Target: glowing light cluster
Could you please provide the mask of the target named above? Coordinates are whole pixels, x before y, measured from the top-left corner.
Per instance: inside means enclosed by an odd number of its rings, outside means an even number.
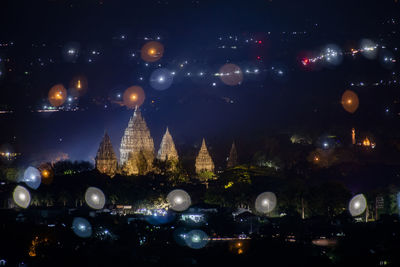
[[[274,210],[277,204],[277,200],[276,195],[272,192],[264,192],[257,197],[255,203],[255,209],[258,211],[256,212],[265,213],[263,214],[268,213]]]
[[[235,86],[241,84],[243,80],[243,73],[239,66],[229,63],[231,64],[226,64],[221,67],[219,71],[218,75],[223,83],[230,86]]]
[[[88,206],[94,209],[101,209],[104,207],[105,203],[105,196],[103,192],[99,189],[95,187],[89,187],[86,191],[85,196],[85,200]]]
[[[190,195],[185,191],[180,189],[176,189],[172,191],[167,195],[167,200],[170,206],[170,208],[176,211],[183,211],[187,209],[191,204],[191,200]]]
[[[161,68],[154,71],[153,72],[150,77],[150,84],[154,89],[159,90],[165,90],[169,88],[172,85],[174,76],[171,71],[168,70],[164,68]]]
[[[353,217],[361,215],[365,211],[367,206],[367,202],[365,196],[362,194],[358,194],[351,199],[349,203],[349,207],[348,208],[350,213]]]
[[[17,185],[13,192],[13,199],[16,205],[17,204],[19,207],[24,208],[28,208],[30,204],[31,199],[30,192],[25,187]]]
[[[125,91],[123,95],[123,104],[127,107],[132,109],[138,107],[140,107],[143,103],[145,99],[145,94],[141,86],[132,86],[125,90]]]
[[[143,46],[141,50],[141,57],[144,61],[149,62],[153,62],[157,61],[162,57],[164,52],[164,48],[162,44],[158,42],[154,41],[150,41],[152,42],[149,42],[144,45]]]
[[[72,225],[72,229],[74,233],[78,236],[82,238],[87,238],[91,236],[92,234],[92,227],[88,220],[87,220],[84,218],[81,217],[77,217],[73,219]]]
[[[184,239],[187,246],[193,249],[199,249],[204,248],[207,244],[209,239],[207,234],[203,231],[199,230],[193,230],[184,235],[186,236],[184,238]]]
[[[55,107],[59,107],[59,106],[63,105],[66,100],[67,96],[67,92],[65,88],[62,84],[57,84],[51,88],[48,94],[48,99],[51,105]]]
[[[40,186],[41,182],[41,175],[38,169],[37,169],[33,167],[29,167],[24,171],[23,181],[26,185],[32,189],[36,189]]]
[[[341,103],[343,107],[347,112],[352,113],[353,113],[358,109],[359,105],[359,99],[357,95],[354,91],[348,90],[346,90],[343,94],[342,96]]]

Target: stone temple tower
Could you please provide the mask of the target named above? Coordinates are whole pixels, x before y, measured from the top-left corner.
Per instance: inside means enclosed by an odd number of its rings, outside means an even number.
[[[206,146],[205,139],[203,138],[201,147],[197,157],[196,156],[196,161],[195,165],[196,173],[199,174],[203,172],[213,172],[214,170],[214,164]]]
[[[125,130],[124,135],[121,141],[120,152],[120,164],[122,167],[123,172],[129,175],[139,175],[145,174],[152,170],[153,163],[154,157],[154,142],[150,134],[150,132],[144,119],[141,114],[140,110],[136,108],[133,115],[130,119],[128,126]]]
[[[227,159],[227,168],[231,168],[236,166],[237,164],[237,157],[238,159],[236,147],[234,142],[233,141],[229,156]]]
[[[104,173],[112,177],[114,176],[117,170],[117,159],[110,138],[106,132],[100,144],[99,148],[96,155],[95,162],[95,166],[98,171],[102,173]]]
[[[178,162],[179,159],[177,151],[172,137],[167,127],[166,131],[162,139],[157,155],[157,159],[164,161],[171,161]]]

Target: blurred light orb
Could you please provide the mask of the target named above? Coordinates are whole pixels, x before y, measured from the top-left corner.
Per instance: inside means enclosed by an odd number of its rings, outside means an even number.
[[[123,104],[127,107],[131,109],[133,109],[142,105],[145,99],[145,94],[141,86],[132,86],[125,90],[125,91],[123,95]]]
[[[393,53],[387,50],[383,50],[380,54],[380,62],[383,67],[387,69],[392,69],[397,61]]]
[[[41,175],[38,169],[37,169],[33,167],[29,167],[24,171],[23,181],[26,185],[32,189],[36,189],[40,186],[41,182]]]
[[[92,227],[88,220],[87,220],[84,218],[80,217],[76,217],[75,219],[74,217],[72,224],[72,228],[75,234],[80,237],[83,238],[87,238],[91,236],[92,234]]]
[[[367,203],[365,196],[362,194],[358,194],[351,199],[349,203],[349,211],[350,213],[353,217],[361,215],[366,209]]]
[[[377,56],[377,44],[371,40],[367,39],[363,39],[360,43],[362,54],[362,55],[368,59],[375,59]]]
[[[264,213],[268,213],[274,210],[277,204],[277,200],[276,195],[272,192],[265,192],[257,196],[255,203],[255,208],[257,212]]]
[[[155,41],[151,41],[143,45],[142,49],[141,50],[141,57],[144,61],[149,62],[153,62],[157,61],[163,56],[164,50],[164,46],[160,43]]]
[[[80,51],[80,46],[78,43],[74,42],[70,42],[63,47],[62,53],[63,57],[66,62],[75,63],[79,57]]]
[[[173,82],[173,76],[172,72],[167,69],[163,68],[161,68],[154,71],[153,72],[150,77],[150,86],[156,90],[160,90],[160,91],[168,89],[172,84]]]
[[[59,106],[63,105],[66,100],[67,96],[67,92],[65,88],[62,84],[57,84],[51,88],[48,94],[48,99],[51,105],[55,107],[59,107]]]
[[[105,203],[105,196],[103,192],[98,188],[94,187],[89,187],[86,191],[85,196],[85,200],[88,206],[94,209],[101,209],[104,207]]]
[[[357,95],[354,91],[348,90],[347,90],[343,93],[341,103],[343,107],[347,112],[352,113],[353,113],[358,109],[359,105],[359,99]]]
[[[324,48],[324,60],[326,64],[331,65],[337,66],[338,65],[342,62],[343,58],[343,54],[342,51],[339,46],[332,44],[328,45]]]
[[[172,191],[167,195],[167,200],[169,204],[170,208],[176,211],[183,211],[187,209],[191,204],[191,199],[189,195],[186,191],[180,189],[176,189]]]
[[[31,199],[30,193],[25,187],[17,185],[13,192],[13,199],[15,203],[16,204],[20,207],[22,208],[26,208],[29,206]]]
[[[185,239],[184,239],[187,246],[193,249],[199,249],[204,248],[207,244],[209,239],[207,234],[203,231],[199,230],[192,230],[186,234]]]
[[[85,76],[79,75],[81,76],[75,76],[71,81],[69,87],[70,95],[74,97],[80,97],[84,95],[87,92],[88,84],[87,80]]]
[[[230,63],[222,66],[219,71],[219,74],[221,81],[227,85],[232,86],[240,85],[242,83],[243,79],[243,73],[239,66]]]

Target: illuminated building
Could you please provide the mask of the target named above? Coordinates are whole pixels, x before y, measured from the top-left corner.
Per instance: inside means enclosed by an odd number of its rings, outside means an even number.
[[[117,158],[114,151],[110,138],[106,132],[105,134],[97,152],[97,154],[95,160],[95,166],[98,171],[102,173],[104,173],[112,177],[114,176],[117,170]]]
[[[141,114],[140,110],[136,108],[133,115],[130,120],[126,129],[123,137],[121,141],[120,152],[120,162],[123,172],[129,175],[145,174],[149,172],[152,168],[154,157],[154,142],[146,123],[144,119]]]
[[[213,172],[214,170],[214,164],[212,159],[210,155],[206,146],[205,140],[203,137],[202,145],[199,152],[197,158],[196,156],[196,161],[195,165],[196,173],[199,174],[203,172]]]
[[[157,159],[161,160],[162,161],[168,161],[174,164],[176,164],[179,160],[178,154],[172,137],[167,127],[166,131],[162,139],[157,155]],[[172,169],[175,166],[171,166]]]

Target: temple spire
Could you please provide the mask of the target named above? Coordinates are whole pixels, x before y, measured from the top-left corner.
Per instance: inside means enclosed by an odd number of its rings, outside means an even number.
[[[129,121],[128,125],[126,129],[123,137],[121,141],[120,154],[120,162],[123,169],[128,175],[137,174],[145,174],[151,170],[152,168],[154,157],[154,142],[150,134],[150,132],[138,106],[136,106],[133,114]]]
[[[227,168],[231,168],[237,165],[237,161],[238,155],[237,157],[237,152],[235,144],[235,142],[233,142],[232,145],[229,156],[228,155],[227,162]]]
[[[169,131],[168,126],[164,135],[161,142],[160,147],[157,154],[157,159],[164,161],[168,160],[171,161],[175,161],[177,162],[179,160],[175,145],[172,137]]]
[[[96,155],[95,161],[96,169],[102,173],[104,173],[112,177],[115,175],[117,168],[117,160],[109,135],[105,132]]]
[[[208,172],[213,172],[214,170],[214,164],[210,155],[207,148],[206,143],[204,138],[203,138],[201,147],[197,157],[196,158],[195,169],[196,167],[196,173],[200,173],[210,171]]]

